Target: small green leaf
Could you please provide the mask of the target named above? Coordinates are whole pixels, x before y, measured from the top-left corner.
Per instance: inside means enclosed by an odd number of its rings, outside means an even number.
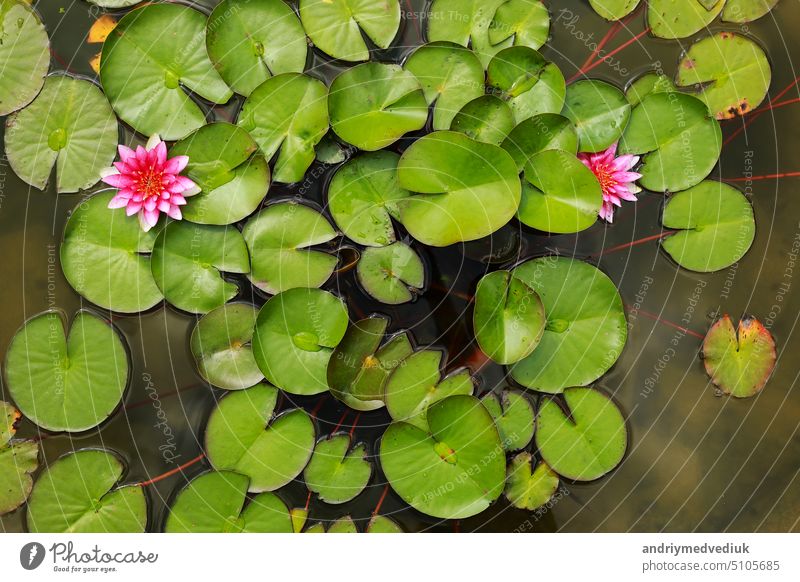
[[[30,2],[19,0],[0,0],[0,29],[3,41],[0,45],[0,106],[0,116],[4,116],[30,103],[39,92],[42,87],[50,65],[49,40],[45,28],[38,15],[30,6]]]
[[[654,72],[649,72],[639,77],[628,86],[626,90],[626,97],[632,106],[635,107],[647,96],[652,93],[667,93],[677,91],[672,79],[665,75]]]
[[[567,86],[563,115],[570,119],[576,127],[579,140],[579,150],[583,152],[600,152],[617,142],[625,129],[631,114],[631,105],[620,90],[611,84],[594,80],[582,80]]]
[[[39,444],[33,440],[11,440],[16,432],[15,424],[21,417],[21,413],[9,403],[0,400],[0,516],[14,510],[26,500],[31,491],[33,483],[31,475],[38,467]]]
[[[533,511],[545,505],[557,491],[559,483],[559,478],[545,462],[539,462],[533,470],[532,465],[532,458],[529,453],[523,452],[515,456],[508,465],[505,492],[505,496],[514,507]]]
[[[534,432],[534,410],[528,398],[518,391],[504,390],[499,397],[494,393],[488,393],[482,398],[482,402],[492,416],[499,432],[504,449],[509,452],[519,450],[527,446],[533,438]]]
[[[388,246],[368,248],[364,250],[357,266],[357,275],[359,283],[370,296],[384,304],[397,305],[411,301],[424,285],[425,281],[425,268],[421,259],[411,246],[401,242],[396,242]]]
[[[367,459],[366,446],[362,443],[350,450],[351,436],[344,434],[331,436],[318,442],[310,461],[304,472],[304,479],[310,491],[317,494],[322,501],[331,504],[340,504],[352,500],[364,490],[372,474],[372,465]]]
[[[366,529],[366,533],[404,533],[403,529],[392,519],[381,515],[376,515],[371,518]]]

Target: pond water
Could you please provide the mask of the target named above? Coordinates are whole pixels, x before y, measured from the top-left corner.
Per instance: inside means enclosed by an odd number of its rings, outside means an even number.
[[[389,308],[371,301],[358,287],[352,270],[340,274],[326,286],[346,297],[352,313],[386,312],[392,319],[390,330],[410,328],[418,344],[446,346],[453,366],[482,364],[471,341],[469,296],[486,270],[555,251],[590,261],[612,277],[629,309],[629,340],[621,359],[596,385],[612,394],[628,418],[630,446],[622,466],[592,484],[564,482],[548,510],[534,513],[513,509],[503,498],[479,516],[456,523],[431,519],[407,507],[390,489],[380,509],[408,531],[800,531],[800,405],[796,385],[800,368],[793,356],[800,348],[796,327],[800,313],[800,272],[793,263],[800,248],[800,214],[797,200],[800,178],[737,183],[753,202],[757,224],[756,243],[739,264],[714,274],[696,274],[679,268],[651,241],[601,256],[601,251],[659,233],[663,195],[646,193],[617,212],[613,227],[600,223],[577,235],[543,236],[513,222],[488,240],[442,249],[418,247],[427,264],[430,284],[415,303]],[[73,436],[43,433],[27,421],[21,422],[18,436],[41,436],[44,460],[51,462],[70,449],[103,446],[120,452],[129,467],[123,482],[143,482],[201,454],[203,428],[214,401],[223,393],[204,385],[194,368],[187,341],[195,318],[165,306],[140,315],[112,317],[130,345],[133,366],[124,408],[97,429]],[[3,157],[0,161],[0,239],[4,256],[0,266],[0,352],[4,353],[13,335],[24,320],[51,306],[73,313],[83,303],[68,285],[59,267],[58,248],[65,221],[81,196],[34,191],[16,177]],[[716,395],[698,356],[702,336],[717,313],[752,314],[767,324],[779,347],[778,365],[765,390],[756,398],[739,400]],[[730,178],[800,170],[800,105],[783,107],[763,116],[726,147],[713,177]],[[54,52],[51,68],[94,77],[89,61],[101,47],[84,42],[98,11],[82,0],[47,0],[36,3],[50,34]],[[551,40],[541,51],[570,77],[592,52],[586,45],[602,37],[610,27],[581,0],[551,1]],[[710,29],[743,31],[765,47],[773,68],[772,96],[795,79],[794,58],[800,56],[800,3],[783,0],[772,13],[741,30],[737,25],[715,23]],[[659,62],[667,75],[673,75],[680,55],[693,39],[666,41],[646,37],[617,54],[618,66],[601,65],[589,75],[623,86]],[[357,520],[368,519],[384,491],[385,478],[376,471],[367,489],[351,503],[333,507],[311,499],[310,521],[329,520],[349,514]],[[420,41],[425,2],[404,2],[402,30],[392,49],[375,53],[376,60],[400,62]],[[160,531],[170,497],[187,479],[206,469],[198,462],[184,472],[146,486],[150,503],[149,530]],[[305,184],[272,186],[268,199],[298,194],[322,204],[324,188],[335,168],[315,163]],[[361,414],[355,436],[374,447],[390,417],[383,411]],[[347,408],[328,396],[317,414],[318,435],[328,434],[340,421]],[[503,368],[490,363],[479,370],[481,392],[506,385]],[[305,506],[306,486],[298,480],[279,492],[290,507]],[[618,46],[645,28],[642,8],[608,47]],[[309,68],[329,81],[340,68],[315,53]],[[0,519],[4,531],[24,531],[24,508]],[[208,113],[216,119],[232,120],[241,102],[235,101]],[[311,411],[320,398],[284,398],[282,408],[300,405]],[[742,124],[739,119],[722,123],[725,137]],[[241,297],[262,304],[266,298],[248,292]],[[352,410],[341,422],[347,431],[356,415]],[[206,0],[192,4],[209,8],[217,2]],[[785,98],[798,97],[796,87]]]

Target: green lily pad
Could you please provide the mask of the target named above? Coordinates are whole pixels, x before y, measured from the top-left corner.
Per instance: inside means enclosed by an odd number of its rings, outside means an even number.
[[[305,67],[308,50],[306,36],[300,21],[290,6],[282,0],[264,0],[257,2],[246,0],[224,0],[215,7],[209,18],[206,28],[206,44],[209,56],[223,80],[237,93],[248,96],[263,82],[273,75],[285,73],[302,73]]]
[[[109,8],[124,8],[132,6],[139,3],[144,0],[87,0],[92,4],[102,7]]]
[[[392,519],[381,515],[376,515],[371,518],[367,526],[366,533],[404,533],[403,529]]]
[[[91,187],[100,180],[100,170],[111,165],[115,156],[118,137],[117,121],[107,101],[100,90],[92,82],[66,76],[52,76],[47,78],[41,92],[29,106],[7,118],[5,132],[5,145],[9,163],[17,175],[27,183],[44,191],[55,165],[56,169],[56,189],[59,193],[74,192]]]
[[[728,0],[722,13],[722,20],[726,22],[745,23],[759,19],[773,9],[779,0]]]
[[[96,426],[110,416],[120,403],[128,381],[129,366],[127,350],[121,337],[108,321],[85,311],[77,312],[67,336],[64,313],[56,311],[46,311],[28,320],[11,341],[6,356],[5,371],[8,391],[23,414],[40,427],[54,431],[79,432]]]
[[[215,469],[235,471],[249,477],[248,492],[274,491],[290,482],[302,472],[309,460],[314,449],[315,429],[312,421],[302,409],[292,409],[273,417],[279,393],[276,388],[267,384],[261,384],[247,390],[231,392],[222,398],[210,416],[205,432],[205,446],[208,458]]]
[[[719,387],[724,393],[739,398],[751,397],[759,393],[765,386],[774,369],[777,357],[775,343],[771,334],[761,322],[750,316],[744,316],[736,329],[727,313],[711,327],[704,340],[702,349],[704,366],[714,385]]]
[[[491,45],[495,47],[501,46],[513,37],[513,46],[524,46],[534,49],[542,47],[548,39],[550,28],[550,16],[547,8],[541,0],[509,0],[498,7],[489,26],[488,32]]]
[[[654,72],[649,72],[639,77],[630,84],[626,90],[626,97],[631,105],[635,107],[648,95],[652,93],[668,93],[678,91],[671,78],[665,75]]]
[[[509,502],[516,508],[532,511],[544,506],[551,499],[558,489],[559,481],[558,475],[544,462],[539,462],[534,469],[530,453],[522,452],[515,456],[508,465],[505,495]]]
[[[278,496],[268,492],[260,493],[247,503],[248,479],[245,475],[229,471],[211,471],[194,478],[181,490],[170,508],[165,525],[165,532],[170,533],[292,533],[293,529],[288,508]]]
[[[454,395],[472,395],[474,388],[474,382],[468,369],[461,369],[444,376],[442,369],[443,352],[436,350],[421,350],[410,355],[397,366],[387,380],[385,387],[385,400],[387,408],[393,420],[407,423],[424,430],[428,429],[427,415],[432,404]]]
[[[70,453],[49,464],[36,480],[27,507],[27,527],[31,533],[143,533],[147,522],[147,503],[143,488],[137,485],[117,485],[124,474],[124,466],[117,456],[106,450],[83,450]]]
[[[556,114],[540,114],[524,120],[515,127],[501,145],[512,157],[516,163],[520,173],[533,155],[541,151],[553,149],[560,150],[575,154],[578,150],[578,138],[576,129],[570,120],[563,116]]]
[[[342,300],[328,292],[317,289],[297,288],[275,295],[262,307],[257,320],[252,344],[255,357],[260,369],[269,382],[289,393],[304,395],[312,395],[327,391],[327,368],[333,350],[343,338],[348,325],[348,311]]]
[[[315,158],[315,147],[328,131],[328,121],[327,88],[322,82],[309,76],[296,73],[284,73],[270,78],[256,88],[246,100],[236,122],[255,139],[265,157],[270,160],[280,149],[274,168],[274,181],[288,183],[301,181]]]
[[[402,242],[396,242],[388,246],[364,249],[357,266],[357,277],[360,284],[371,297],[385,304],[395,305],[410,302],[425,284],[425,267],[419,255],[408,245]]]
[[[345,516],[345,517],[338,519],[332,523],[326,533],[358,533],[356,526],[354,522],[350,516]]]
[[[547,323],[542,339],[532,354],[511,367],[511,377],[524,386],[541,392],[560,393],[567,387],[587,385],[606,373],[619,357],[627,339],[627,324],[621,297],[611,280],[602,272],[588,263],[571,259],[551,256],[526,261],[511,272],[538,293],[544,305]]]
[[[749,112],[758,107],[766,97],[771,81],[772,75],[769,62],[763,49],[757,44],[746,37],[728,32],[721,32],[703,39],[691,46],[684,56],[679,67],[676,82],[679,87],[685,88],[700,87],[697,97],[706,104],[711,112],[719,119],[730,119]]]
[[[648,6],[647,21],[655,37],[671,39],[685,38],[693,35],[707,26],[719,15],[725,4],[726,0],[718,0],[714,3],[704,0],[648,0]],[[711,7],[704,6],[704,3],[711,5]]]
[[[545,150],[531,156],[525,167],[525,177],[518,217],[521,222],[531,227],[545,232],[558,233],[572,233],[587,229],[595,224],[602,202],[602,189],[595,175],[573,154],[557,150]]]
[[[320,287],[328,280],[336,267],[338,260],[336,256],[323,251],[307,248],[331,241],[338,235],[323,215],[314,209],[296,202],[283,202],[269,205],[248,221],[243,228],[244,239],[249,250],[252,264],[249,278],[255,286],[271,294],[299,287]]]
[[[15,424],[21,417],[21,413],[9,403],[0,400],[0,516],[14,510],[26,500],[31,491],[33,483],[31,475],[38,467],[39,444],[32,440],[12,440],[16,432]]]
[[[0,81],[0,116],[4,116],[30,103],[39,92],[45,80],[50,64],[49,41],[45,28],[36,12],[30,7],[28,2],[21,0],[0,0],[0,28],[4,39],[0,47],[0,70],[2,74]]]
[[[569,417],[553,399],[546,399],[541,403],[537,416],[536,445],[544,461],[557,473],[566,478],[578,481],[592,481],[610,472],[621,462],[627,447],[627,432],[623,415],[617,406],[605,394],[590,388],[578,387],[565,390],[564,397],[569,410]]]
[[[399,202],[411,194],[399,185],[397,177],[397,166],[400,156],[394,152],[380,151],[361,155],[348,162],[337,170],[328,188],[328,207],[336,223],[345,235],[356,243],[368,246],[383,246],[395,242],[397,236],[391,219],[399,217]]]
[[[501,438],[504,449],[509,452],[519,450],[527,446],[533,438],[535,426],[533,408],[527,397],[518,391],[504,390],[499,397],[494,393],[488,393],[480,399],[492,416]]]
[[[450,129],[463,133],[475,140],[496,145],[500,145],[504,141],[515,125],[513,114],[508,104],[494,95],[484,95],[467,103],[456,115],[453,119]]]
[[[542,302],[537,293],[520,280],[512,277],[509,271],[501,270],[486,275],[479,281],[475,295],[475,306],[473,318],[473,326],[476,339],[482,351],[494,361],[500,364],[510,364],[518,361],[529,355],[539,343],[545,328],[545,314]]]
[[[695,97],[680,93],[651,93],[645,97],[639,105],[633,109],[629,123],[619,144],[619,154],[631,154],[642,155],[642,165],[637,171],[643,175],[638,184],[649,190],[660,192],[684,190],[699,183],[711,173],[719,158],[722,146],[721,130],[718,121],[710,115],[705,104]]]
[[[317,443],[310,461],[304,471],[304,479],[309,490],[317,494],[322,501],[331,504],[340,504],[352,500],[364,490],[372,474],[372,466],[367,457],[366,445],[360,444],[351,449],[351,436],[344,434],[338,434],[322,440]]]
[[[640,3],[640,0],[589,0],[591,6],[600,16],[609,21],[615,21],[620,20],[635,10]]]
[[[233,226],[218,226],[194,224],[182,221],[168,223],[156,240],[152,254],[151,266],[154,279],[167,301],[179,309],[192,313],[206,313],[222,305],[237,295],[239,291],[238,285],[222,279],[221,272],[234,273],[248,273],[250,269],[248,251],[240,231]]]
[[[731,186],[715,181],[705,181],[691,189],[675,194],[669,198],[663,212],[662,223],[667,229],[675,229],[680,231],[662,240],[663,249],[681,266],[692,271],[711,272],[726,268],[738,262],[749,251],[755,236],[755,221],[752,206],[743,194]]]
[[[316,47],[334,58],[349,61],[364,61],[369,59],[369,50],[362,35],[366,35],[374,44],[381,48],[388,48],[399,28],[401,16],[400,6],[398,0],[385,0],[376,2],[368,0],[300,0],[299,9],[301,20],[307,34]]]
[[[229,303],[211,311],[199,320],[192,331],[190,347],[200,375],[212,385],[229,390],[240,390],[253,386],[265,378],[257,366],[250,344],[258,312],[257,308],[250,304],[242,303]]]
[[[433,42],[416,49],[404,64],[404,68],[413,73],[421,85],[428,104],[433,104],[433,130],[445,130],[450,127],[453,117],[470,101],[484,95],[484,70],[480,61],[472,51],[454,43],[446,42]]]
[[[384,406],[384,387],[388,376],[414,351],[407,333],[399,333],[384,341],[384,337],[389,321],[386,317],[374,316],[352,323],[349,327],[343,339],[334,350],[328,366],[327,377],[331,392],[338,399],[352,408],[364,411],[377,409]]]
[[[188,6],[171,3],[146,4],[129,12],[120,20],[104,42],[100,64],[100,77],[103,88],[112,106],[120,118],[142,134],[150,136],[156,134],[169,141],[179,139],[205,124],[205,114],[186,92],[184,88],[213,103],[226,103],[233,94],[216,71],[209,58],[206,48],[206,15]]]
[[[183,218],[191,222],[218,225],[232,224],[248,216],[256,210],[264,198],[269,187],[270,173],[266,158],[256,153],[259,147],[246,131],[234,125],[226,123],[212,123],[202,127],[174,145],[169,152],[170,157],[184,154],[190,158],[185,173],[201,188],[201,192],[191,197],[182,209]]]
[[[444,519],[461,519],[483,512],[502,493],[505,477],[505,456],[499,435],[490,415],[477,398],[458,394],[432,404],[427,412],[430,433],[406,422],[393,422],[383,435],[380,445],[380,460],[383,471],[392,487],[406,503],[425,514]]]
[[[567,88],[563,114],[573,122],[577,130],[579,141],[579,150],[585,152],[600,152],[617,142],[625,129],[631,114],[631,106],[623,93],[617,87],[605,82],[594,80],[583,80],[573,83]]]
[[[495,145],[477,142],[458,132],[432,132],[414,142],[403,154],[398,165],[399,186],[416,193],[400,202],[400,221],[414,238],[427,245],[440,246],[482,238],[498,230],[512,218],[518,208],[521,188],[515,163],[507,152]]]
[[[329,103],[331,127],[340,138],[362,150],[373,151],[387,147],[409,132],[423,128],[428,118],[428,107],[421,85],[414,75],[399,66],[372,62],[362,64],[344,71],[335,78],[330,86]]]

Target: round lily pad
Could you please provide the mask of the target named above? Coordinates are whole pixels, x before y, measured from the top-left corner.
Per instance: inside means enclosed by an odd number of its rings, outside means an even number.
[[[392,519],[381,515],[376,515],[371,518],[367,526],[366,533],[404,533],[403,529]]]
[[[233,94],[216,71],[209,58],[206,48],[206,15],[188,6],[172,3],[155,3],[130,11],[120,20],[104,42],[100,64],[100,77],[103,88],[112,106],[120,118],[142,134],[150,136],[156,134],[169,141],[181,138],[205,124],[205,114],[183,88],[213,103],[226,103]]]
[[[335,78],[330,87],[329,103],[331,127],[340,138],[362,150],[373,151],[387,147],[409,132],[423,128],[428,118],[427,102],[420,83],[412,73],[403,69],[399,66],[372,62],[362,64],[344,71]]]
[[[560,150],[575,154],[578,150],[578,138],[576,130],[571,121],[565,117],[557,114],[540,114],[524,120],[515,127],[501,145],[512,157],[516,163],[520,173],[533,155],[541,151],[553,149]]]
[[[31,475],[38,467],[39,444],[33,440],[13,440],[16,430],[15,424],[21,417],[21,413],[9,403],[0,400],[0,516],[14,510],[26,500],[31,491],[33,483]]]
[[[635,10],[638,6],[641,0],[589,0],[592,7],[600,16],[609,21],[615,21],[620,20]]]
[[[83,450],[65,455],[46,467],[36,480],[27,507],[27,528],[33,533],[143,533],[147,522],[147,503],[143,488],[137,485],[117,485],[124,474],[124,466],[117,456],[106,450]]]
[[[647,21],[653,34],[657,37],[670,39],[685,38],[697,33],[711,23],[721,12],[727,0],[718,0],[714,2],[710,0],[648,0],[648,6]]]
[[[260,493],[247,502],[248,478],[244,475],[229,471],[211,471],[194,478],[182,489],[173,502],[166,520],[165,532],[170,533],[292,533],[293,529],[289,511],[285,504],[277,495],[268,492]]]
[[[535,510],[543,506],[551,499],[558,489],[559,481],[558,475],[544,462],[539,462],[534,469],[531,455],[525,451],[515,456],[508,465],[505,492],[505,496],[514,507],[531,511]]]
[[[342,300],[328,292],[317,289],[297,288],[280,293],[271,298],[259,312],[252,344],[255,357],[261,371],[271,383],[292,394],[311,395],[327,391],[327,368],[333,350],[343,338],[348,325],[348,311]]]
[[[675,229],[680,231],[662,240],[663,249],[681,266],[692,271],[711,272],[726,268],[738,262],[749,250],[755,237],[755,221],[752,206],[743,194],[731,186],[715,181],[705,181],[696,186],[669,198],[663,212],[662,223],[667,229]]]
[[[403,500],[422,513],[443,519],[458,519],[473,516],[483,511],[502,493],[505,477],[505,456],[499,435],[490,415],[477,398],[458,394],[432,404],[427,412],[429,432],[405,422],[393,422],[383,435],[380,445],[380,460],[382,468],[390,484]]]
[[[726,314],[713,325],[705,337],[702,350],[704,366],[714,385],[719,387],[724,393],[739,398],[751,397],[759,393],[765,386],[774,369],[777,357],[775,343],[773,337],[763,324],[752,316],[745,316],[740,320],[738,328],[734,328],[731,318]]]
[[[56,169],[56,192],[74,192],[91,187],[99,180],[101,169],[110,166],[115,156],[118,137],[117,121],[106,99],[97,86],[86,80],[63,76],[52,76],[47,78],[41,92],[29,106],[7,118],[5,130],[5,145],[9,163],[16,174],[27,183],[41,190],[45,189],[55,166]]]
[[[202,127],[174,145],[170,150],[169,157],[184,155],[190,158],[185,173],[201,188],[201,192],[191,197],[182,209],[183,218],[191,222],[218,225],[232,224],[248,216],[258,208],[269,188],[270,172],[266,159],[257,153],[258,145],[246,131],[234,125],[226,123],[212,123]]]
[[[492,416],[501,438],[504,449],[509,452],[519,450],[527,446],[533,438],[535,425],[534,420],[534,410],[528,398],[520,392],[511,390],[504,390],[499,397],[494,393],[487,393],[481,400]]]
[[[473,326],[476,339],[482,351],[494,361],[501,364],[510,364],[518,361],[529,355],[539,343],[545,328],[545,315],[543,303],[536,292],[519,279],[513,277],[509,271],[502,270],[486,275],[479,281],[475,295],[475,306],[473,318]]]
[[[243,303],[231,303],[219,307],[211,311],[199,320],[192,332],[190,343],[191,352],[195,359],[200,375],[211,384],[229,390],[240,390],[253,386],[265,378],[257,366],[250,344],[258,312],[254,305]]]
[[[57,311],[47,311],[28,320],[12,339],[6,355],[5,372],[8,391],[23,414],[40,427],[54,431],[79,432],[96,426],[110,416],[120,403],[128,381],[129,366],[127,350],[120,335],[108,321],[85,311],[79,311],[72,322],[68,336],[65,330],[65,315]]]
[[[569,412],[569,417],[553,399],[547,399],[542,402],[537,414],[536,445],[543,459],[555,472],[564,477],[578,481],[592,481],[610,472],[621,462],[627,447],[627,432],[624,418],[618,407],[605,394],[590,388],[578,387],[565,390],[564,396]]]
[[[588,263],[571,259],[551,256],[526,261],[513,270],[513,274],[537,292],[543,302],[547,323],[541,342],[531,354],[511,367],[511,377],[524,386],[541,392],[558,393],[568,386],[581,386],[591,383],[610,369],[621,353],[627,339],[627,324],[621,297],[611,280],[602,272]]]
[[[305,67],[308,47],[304,30],[293,9],[282,0],[262,0],[258,2],[247,0],[222,0],[211,13],[206,28],[206,44],[209,56],[223,80],[237,93],[247,96],[270,76],[289,72],[302,73]]]
[[[124,8],[132,6],[139,3],[144,0],[87,0],[92,4],[102,7],[107,8]]]
[[[3,32],[3,41],[0,45],[0,70],[3,74],[0,78],[0,116],[4,116],[30,103],[42,88],[50,64],[49,41],[45,28],[36,12],[30,7],[28,2],[21,0],[0,0],[0,28]]]
[[[387,48],[395,37],[399,28],[401,16],[400,6],[398,0],[386,0],[375,2],[360,0],[299,0],[299,11],[303,26],[315,46],[330,56],[347,61],[364,61],[369,59],[369,50],[362,35],[366,35],[379,48]]]
[[[642,155],[642,165],[637,171],[643,175],[638,184],[655,192],[680,191],[696,185],[709,175],[718,161],[722,146],[721,130],[718,121],[710,115],[705,104],[695,97],[680,93],[662,93],[650,93],[633,109],[629,123],[619,144],[619,154],[631,154]]]
[[[652,93],[664,93],[675,92],[677,90],[671,78],[665,75],[654,72],[649,72],[635,79],[626,89],[626,97],[631,105],[635,107],[648,95]]]
[[[402,242],[396,242],[388,246],[373,248],[367,248],[362,254],[357,266],[357,275],[359,283],[370,296],[383,303],[393,305],[410,302],[425,284],[425,268],[421,258],[410,246]]]
[[[558,233],[569,233],[583,231],[595,224],[602,202],[602,189],[595,175],[573,154],[557,150],[545,150],[531,156],[525,167],[525,179],[518,216],[519,220],[529,226],[545,232]]]
[[[209,460],[216,470],[233,470],[250,478],[248,490],[252,492],[273,491],[290,482],[303,471],[314,449],[315,429],[312,421],[302,409],[289,410],[273,417],[279,393],[275,387],[265,384],[261,384],[250,389],[229,393],[220,400],[210,417],[205,432],[205,446]]]
[[[364,490],[372,474],[372,466],[367,457],[366,445],[362,443],[351,449],[351,437],[346,434],[337,434],[322,440],[317,443],[310,461],[304,471],[304,479],[309,490],[317,494],[322,501],[331,504],[340,504],[352,500]]]
[[[158,227],[144,233],[135,217],[127,217],[123,209],[109,210],[107,205],[115,193],[104,192],[83,200],[75,209],[66,224],[60,251],[61,266],[68,282],[84,298],[104,308],[123,313],[135,313],[151,308],[162,300],[163,296],[152,275],[150,254],[159,231]]]
[[[700,87],[696,95],[718,119],[728,119],[750,112],[762,103],[770,86],[772,75],[769,62],[763,49],[757,44],[746,37],[728,32],[722,32],[707,37],[692,45],[684,56],[679,66],[676,82],[678,86],[690,90],[696,87]]]
[[[498,230],[512,218],[518,208],[521,188],[516,165],[510,155],[500,147],[475,141],[459,132],[432,132],[414,142],[403,154],[398,165],[399,186],[416,193],[400,202],[400,220],[412,236],[424,244],[435,246],[446,246],[454,243],[482,238]]]
[[[356,243],[368,246],[383,246],[394,242],[397,238],[391,218],[399,218],[399,202],[411,194],[399,185],[397,178],[397,166],[400,156],[393,152],[381,151],[361,155],[348,162],[337,170],[328,188],[328,206],[334,219],[345,235]]]
[[[745,23],[753,21],[765,15],[774,8],[779,0],[727,0],[722,15],[722,20],[726,22]]]
[[[484,70],[480,61],[474,53],[466,48],[450,42],[433,42],[416,49],[404,64],[404,68],[413,73],[421,85],[427,102],[434,105],[433,118],[433,130],[445,130],[450,127],[453,117],[469,102],[484,94]]]
[[[499,145],[504,141],[515,125],[512,111],[508,104],[494,95],[484,95],[467,103],[456,115],[453,119],[450,129],[464,134],[478,141]]]
[[[618,141],[628,123],[632,107],[621,90],[606,82],[594,80],[581,80],[567,86],[563,115],[570,119],[576,127],[579,140],[579,150],[583,152],[601,152]]]
[[[412,354],[396,367],[385,384],[385,400],[388,411],[394,420],[410,424],[424,430],[428,429],[427,414],[432,404],[454,395],[471,395],[474,390],[474,383],[469,371],[465,369],[458,370],[446,376],[442,372],[443,351],[435,350],[422,350]]]
[[[489,41],[493,47],[501,46],[513,37],[513,46],[525,46],[533,49],[537,49],[544,45],[549,37],[550,25],[550,16],[547,8],[541,0],[509,0],[498,7],[488,28]]]
[[[250,269],[248,251],[240,231],[235,226],[217,226],[194,224],[183,221],[169,222],[161,232],[154,245],[151,264],[154,279],[168,302],[178,308],[191,313],[206,313],[222,305],[237,295],[239,291],[238,285],[224,280],[220,273],[248,273]]]
[[[252,268],[249,276],[252,283],[259,288],[272,294],[298,287],[319,287],[328,280],[336,267],[338,260],[336,256],[323,251],[307,248],[331,241],[338,235],[323,215],[310,207],[294,202],[283,202],[269,205],[246,223],[243,230],[243,235],[250,253]]]
[[[336,520],[331,524],[326,533],[358,533],[358,531],[354,521],[349,515]]]
[[[274,168],[274,181],[288,183],[301,181],[315,158],[315,147],[328,132],[327,88],[321,81],[303,74],[285,73],[270,78],[256,88],[246,100],[236,122],[255,139],[265,157],[270,160],[280,149]]]

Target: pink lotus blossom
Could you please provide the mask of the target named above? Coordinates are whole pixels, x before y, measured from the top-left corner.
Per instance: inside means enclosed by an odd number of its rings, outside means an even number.
[[[643,176],[638,173],[629,171],[639,162],[639,156],[627,155],[616,157],[617,144],[615,143],[602,153],[579,153],[578,157],[582,163],[592,171],[601,185],[603,197],[603,203],[599,213],[600,218],[612,224],[613,220],[614,206],[621,206],[621,200],[632,201],[637,201],[635,194],[642,191],[634,182]]]
[[[102,182],[119,189],[117,193],[108,204],[108,208],[113,209],[125,207],[127,216],[137,214],[142,228],[146,232],[156,225],[162,212],[176,220],[183,218],[179,207],[186,204],[185,197],[196,194],[201,190],[192,180],[179,174],[186,168],[189,160],[188,156],[176,156],[168,159],[166,145],[157,134],[150,138],[145,147],[139,146],[134,150],[123,145],[118,146],[120,161],[114,163],[114,167],[108,168],[101,172]]]

